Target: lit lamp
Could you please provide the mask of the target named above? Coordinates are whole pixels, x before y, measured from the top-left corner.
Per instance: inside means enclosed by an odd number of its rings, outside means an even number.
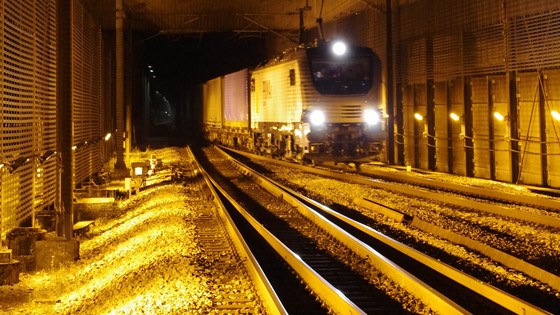
[[[143,174],[143,167],[141,166],[137,166],[134,168],[134,172],[135,176],[142,176]]]
[[[551,111],[551,114],[554,119],[560,121],[560,113],[556,111],[552,110],[554,111]]]
[[[457,114],[453,112],[451,113],[449,114],[451,115],[449,115],[452,120],[456,122],[460,120],[460,116]]]
[[[498,120],[499,121],[504,121],[507,117],[507,115],[505,116],[499,112],[494,112],[494,115],[493,113],[494,118]]]
[[[423,115],[422,115],[419,113],[414,113],[414,118],[419,122],[423,121]],[[424,124],[423,136],[425,139],[428,135],[428,131],[427,128],[428,128],[427,124]]]
[[[506,120],[509,120],[509,116],[508,115],[504,115],[497,111],[493,113],[494,118],[499,121],[502,122]],[[504,138],[507,142],[508,141],[510,136],[509,133],[509,125],[507,124],[505,124],[505,133]]]
[[[460,138],[464,138],[465,132],[465,124],[461,121],[463,120],[463,116],[459,116],[457,113],[451,112],[449,115],[450,119],[454,122],[461,122],[461,130],[459,136]]]

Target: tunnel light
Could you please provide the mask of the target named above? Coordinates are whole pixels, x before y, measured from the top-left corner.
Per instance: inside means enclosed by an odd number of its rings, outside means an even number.
[[[495,116],[493,117],[499,121],[503,121],[507,118],[504,115],[499,112],[494,112],[493,116]]]
[[[414,118],[418,121],[423,121],[424,117],[420,114],[419,113],[415,113],[414,116]]]
[[[560,113],[556,111],[552,111],[551,113],[552,117],[556,120],[559,120],[560,122]]]
[[[110,139],[112,135],[111,133],[107,133],[104,138],[105,141],[111,140]]]
[[[336,41],[332,46],[332,50],[335,55],[340,56],[344,55],[346,53],[347,49],[347,47],[345,43],[341,41]]]
[[[449,113],[451,114],[449,115],[452,120],[454,121],[458,121],[460,120],[460,116],[455,113],[451,112],[453,113]]]

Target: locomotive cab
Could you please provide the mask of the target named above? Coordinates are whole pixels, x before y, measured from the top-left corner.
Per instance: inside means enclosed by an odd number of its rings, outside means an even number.
[[[384,140],[382,114],[379,108],[379,62],[371,49],[364,47],[346,46],[341,42],[330,42],[307,50],[307,63],[310,73],[310,79],[314,92],[309,91],[307,97],[308,101],[302,112],[302,122],[308,126],[308,151],[305,156],[308,160],[319,161],[332,160],[336,162],[357,163],[357,164],[375,159],[382,149]]]

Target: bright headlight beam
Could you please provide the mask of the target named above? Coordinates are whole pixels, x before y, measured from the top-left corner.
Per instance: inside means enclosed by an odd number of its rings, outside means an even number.
[[[344,42],[338,41],[339,42],[335,42],[332,46],[332,50],[335,55],[340,56],[345,54],[347,50],[347,46],[346,45]]]
[[[367,124],[372,125],[379,123],[380,119],[379,113],[374,110],[370,109],[368,109],[364,111],[364,119]]]
[[[325,122],[325,117],[323,112],[319,110],[316,110],[312,112],[310,116],[310,123],[316,126],[321,125]]]

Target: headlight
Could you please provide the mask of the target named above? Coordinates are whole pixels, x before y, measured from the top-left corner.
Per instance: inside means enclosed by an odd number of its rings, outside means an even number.
[[[372,125],[376,125],[378,122],[379,124],[380,118],[379,114],[377,111],[370,109],[368,109],[364,111],[364,120],[367,124]]]
[[[316,110],[312,112],[310,116],[310,120],[311,124],[317,126],[322,125],[325,121],[325,117],[323,112],[319,110]]]
[[[340,56],[344,55],[346,53],[347,47],[345,43],[341,41],[336,41],[332,46],[332,50],[335,55]]]

